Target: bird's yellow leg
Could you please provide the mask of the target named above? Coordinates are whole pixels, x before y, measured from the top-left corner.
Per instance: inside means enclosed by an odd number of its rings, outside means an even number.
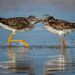
[[[63,46],[66,47],[66,43],[63,37],[62,36]]]
[[[7,46],[9,46],[10,42],[11,41],[20,42],[24,43],[27,47],[31,47],[23,40],[11,40],[14,35],[13,31],[8,40],[8,42]]]
[[[8,42],[7,46],[9,46],[10,42],[10,41],[14,35],[13,31],[8,40]]]
[[[23,40],[9,40],[11,41],[20,42],[24,43],[27,47],[31,47]]]

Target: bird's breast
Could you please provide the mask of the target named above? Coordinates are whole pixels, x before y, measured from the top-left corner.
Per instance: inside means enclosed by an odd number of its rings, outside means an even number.
[[[34,25],[29,25],[28,27],[21,29],[15,30],[18,32],[24,32],[32,30],[34,27]]]

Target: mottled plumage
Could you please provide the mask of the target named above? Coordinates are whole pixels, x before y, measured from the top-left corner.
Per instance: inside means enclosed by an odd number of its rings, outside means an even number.
[[[75,23],[71,23],[63,20],[55,19],[54,20],[50,20],[48,21],[49,25],[55,29],[59,30],[70,29],[74,29],[75,27]]]
[[[11,28],[18,29],[27,28],[29,25],[29,23],[26,18],[20,17],[16,17],[14,18],[0,18],[0,23],[5,24],[3,25],[10,26]]]

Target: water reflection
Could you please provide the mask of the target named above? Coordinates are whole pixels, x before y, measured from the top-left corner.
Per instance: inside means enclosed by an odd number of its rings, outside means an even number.
[[[37,47],[32,46],[31,48],[19,47],[9,47],[8,50],[8,54],[7,52],[5,53],[6,50],[7,50],[7,46],[6,48],[3,47],[2,49],[1,47],[1,51],[3,51],[2,53],[3,53],[2,56],[6,61],[4,63],[2,59],[2,64],[0,61],[0,73],[2,74],[6,73],[5,74],[7,73],[7,75],[13,73],[11,74],[15,74],[17,75],[17,74],[32,75],[48,75],[61,74],[59,73],[63,74],[66,73],[66,75],[70,74],[75,73],[75,57],[74,53],[75,49],[74,51],[75,48],[74,47],[72,51],[72,48],[67,48],[69,47],[65,48],[63,48],[52,46],[48,46],[50,47],[45,46],[39,47],[41,46],[35,46]],[[7,56],[6,59],[5,58],[6,54],[7,53]],[[5,50],[4,52],[3,50],[5,49]],[[3,57],[3,55],[4,54],[4,56]]]
[[[51,56],[49,57],[53,59],[52,60],[46,61],[45,60],[44,67],[44,73],[42,74],[47,75],[54,75],[56,73],[75,73],[75,61],[72,61],[73,56],[67,55],[67,53],[66,48],[52,47],[50,48],[59,48],[60,50],[60,55]]]
[[[9,47],[8,50],[8,56],[10,60],[11,61],[3,62],[2,61],[2,66],[0,70],[0,73],[25,73],[31,75],[35,75],[35,69],[34,62],[32,61],[26,60],[30,57],[26,56],[26,52],[28,49],[29,48],[21,47]]]

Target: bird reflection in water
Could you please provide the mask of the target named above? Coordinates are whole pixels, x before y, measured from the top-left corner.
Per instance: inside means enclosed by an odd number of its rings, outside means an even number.
[[[34,62],[28,59],[30,58],[27,56],[26,55],[26,51],[30,48],[22,47],[9,47],[8,50],[8,56],[10,60],[9,62],[3,62],[2,65],[2,69],[5,69],[3,70],[5,71],[2,70],[4,74],[5,73],[25,73],[29,75],[35,75],[35,70],[34,72],[35,69]]]
[[[45,61],[44,66],[44,73],[43,71],[44,74],[42,75],[53,75],[57,73],[75,73],[75,69],[74,71],[75,66],[75,62],[70,60],[71,59],[74,57],[67,55],[67,53],[66,48],[54,47],[50,47],[52,48],[56,49],[54,48],[59,49],[60,49],[60,55],[52,56],[50,56],[52,59],[53,60]]]

